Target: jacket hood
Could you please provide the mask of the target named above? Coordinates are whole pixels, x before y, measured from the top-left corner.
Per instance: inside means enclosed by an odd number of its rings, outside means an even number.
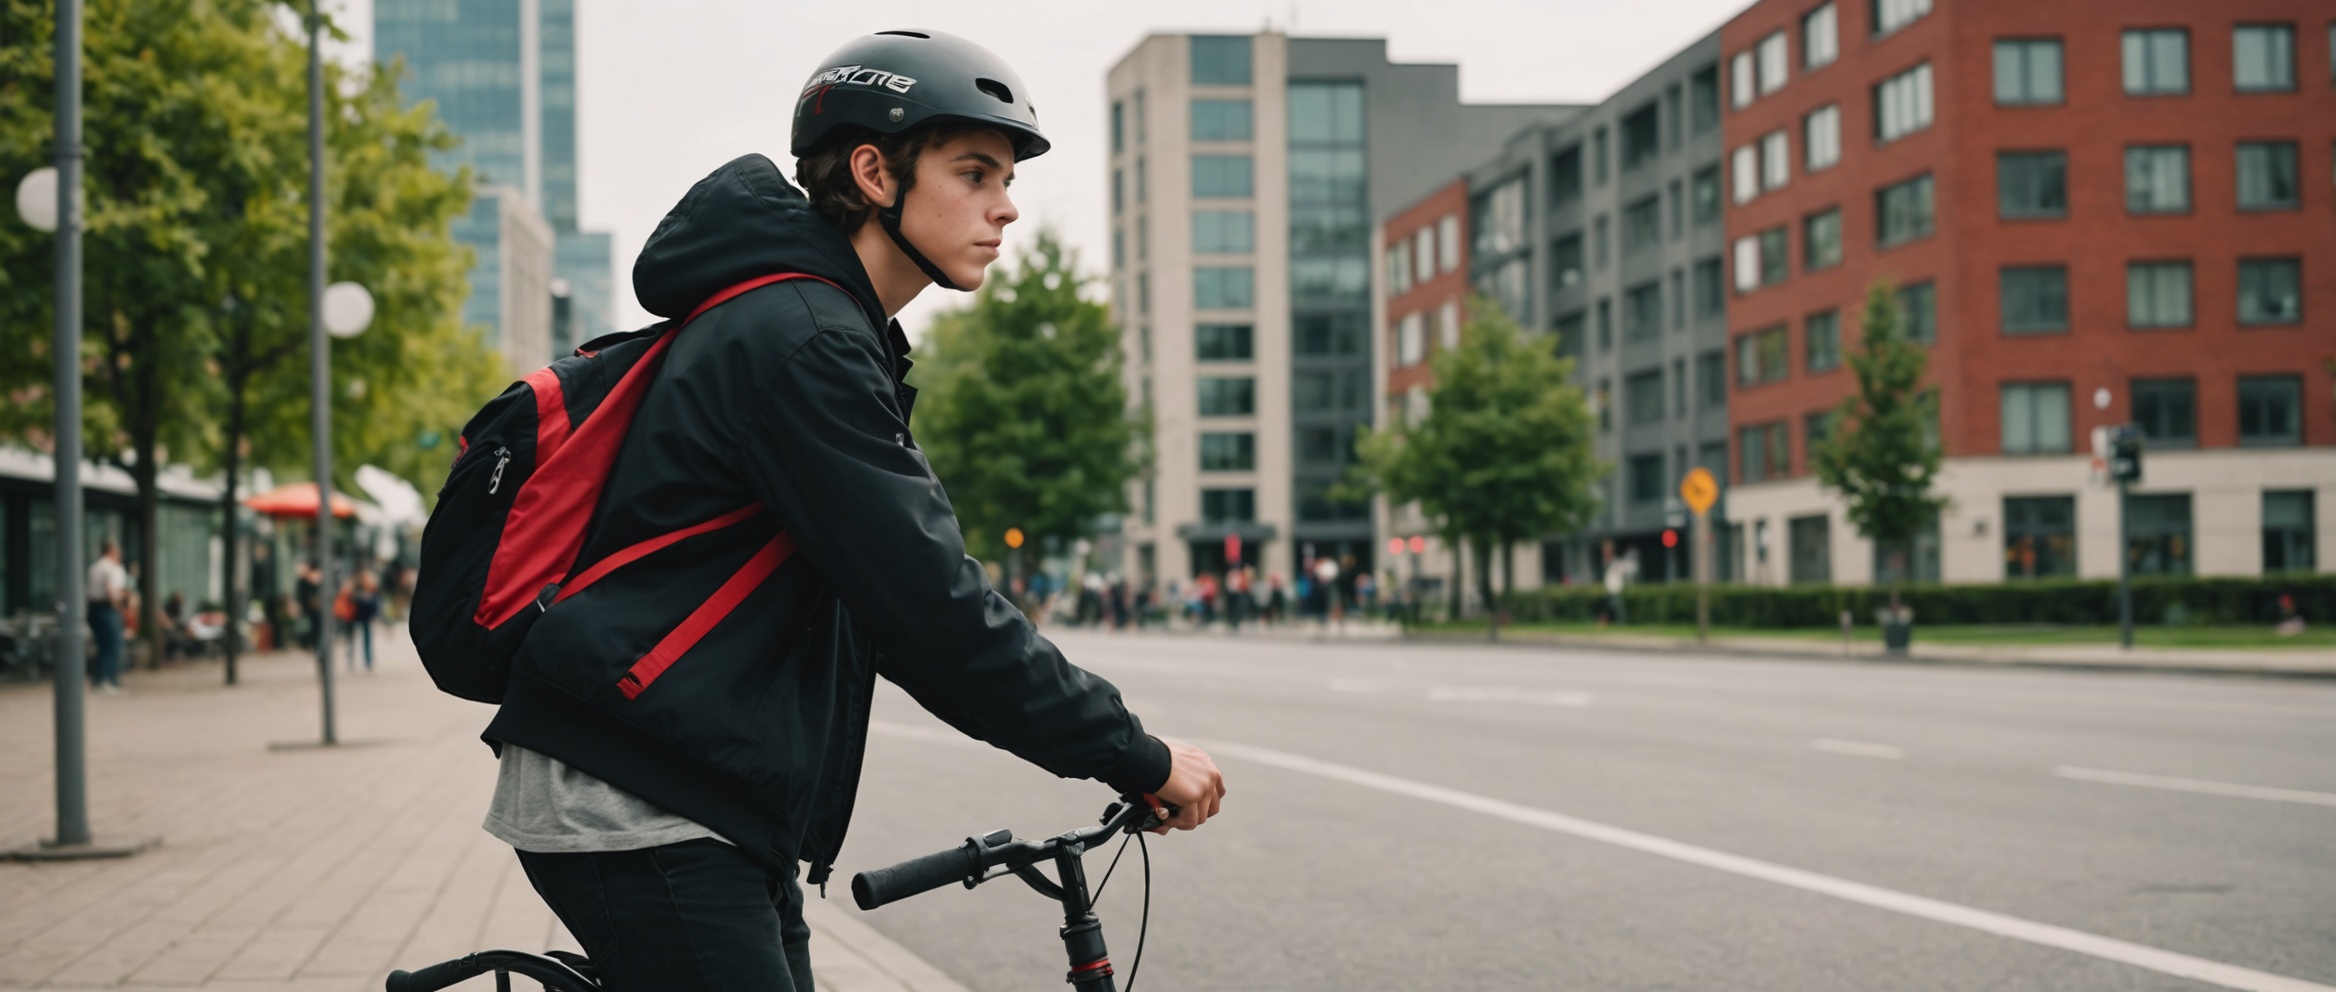
[[[801,273],[827,279],[851,294],[867,313],[873,328],[884,328],[888,323],[868,275],[846,236],[812,210],[806,196],[788,182],[774,163],[762,154],[748,154],[725,164],[694,185],[658,225],[635,264],[633,279],[637,298],[649,312],[665,318],[682,318],[717,292],[750,279],[781,272]]]

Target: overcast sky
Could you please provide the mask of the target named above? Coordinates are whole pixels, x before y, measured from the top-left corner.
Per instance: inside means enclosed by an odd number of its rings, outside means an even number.
[[[1109,67],[1149,33],[1249,33],[1269,26],[1298,36],[1385,37],[1394,61],[1458,63],[1463,99],[1470,102],[1594,102],[1722,23],[1750,0],[1183,0],[1172,5],[1111,0],[848,0],[823,4],[765,0],[578,0],[581,222],[586,229],[614,232],[619,327],[650,322],[631,293],[631,262],[659,219],[697,179],[740,153],[763,152],[793,171],[785,156],[793,96],[824,56],[857,34],[921,26],[969,37],[1001,54],[1022,73],[1054,149],[1020,166],[1014,192],[1023,217],[1008,233],[1008,254],[1042,225],[1058,228],[1094,272],[1108,264],[1104,77]],[[342,0],[340,20],[355,36],[351,57],[369,55],[370,0]],[[936,310],[960,303],[960,295],[931,289],[902,318],[913,336]]]

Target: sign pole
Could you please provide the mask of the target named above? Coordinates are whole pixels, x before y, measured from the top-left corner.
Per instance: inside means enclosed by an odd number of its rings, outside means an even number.
[[[1693,549],[1693,562],[1697,591],[1696,617],[1697,621],[1697,641],[1702,643],[1708,640],[1709,615],[1709,590],[1712,568],[1711,554],[1712,548],[1712,538],[1708,513],[1700,511],[1694,514],[1695,534],[1695,545]]]

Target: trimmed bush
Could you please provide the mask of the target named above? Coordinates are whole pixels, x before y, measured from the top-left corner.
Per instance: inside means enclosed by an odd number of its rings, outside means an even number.
[[[2143,577],[2132,580],[2135,621],[2142,624],[2190,625],[2271,624],[2282,618],[2280,598],[2292,597],[2294,610],[2311,623],[2336,622],[2336,574],[2295,573],[2255,577]],[[1909,583],[1901,588],[1900,601],[1913,610],[1915,624],[1965,624],[2112,625],[2119,621],[2115,580],[2038,580],[1984,584]],[[1709,592],[1713,625],[1758,628],[1837,628],[1844,609],[1860,627],[1873,624],[1875,611],[1888,603],[1888,589],[1876,586],[1770,586],[1714,585]],[[1593,621],[1608,598],[1601,587],[1582,584],[1521,591],[1504,598],[1512,622]],[[1697,593],[1691,583],[1634,586],[1625,593],[1625,616],[1630,624],[1693,623]]]

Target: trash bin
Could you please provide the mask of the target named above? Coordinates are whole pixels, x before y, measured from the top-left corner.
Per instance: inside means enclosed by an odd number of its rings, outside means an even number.
[[[1904,605],[1895,609],[1885,606],[1876,610],[1876,622],[1882,629],[1886,654],[1901,656],[1909,654],[1911,639],[1912,610]]]

